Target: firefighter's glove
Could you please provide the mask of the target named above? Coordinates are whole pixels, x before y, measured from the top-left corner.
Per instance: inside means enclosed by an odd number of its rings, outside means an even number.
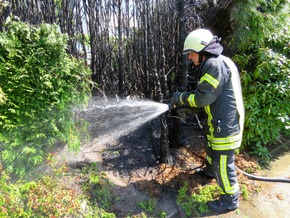
[[[190,106],[188,99],[191,94],[194,94],[194,92],[182,92],[184,93],[179,92],[175,92],[172,97],[170,104],[174,106],[172,107],[183,106]]]
[[[174,106],[172,107],[181,106],[183,104],[182,101],[182,93],[180,92],[175,92],[172,97],[170,103],[172,105]]]

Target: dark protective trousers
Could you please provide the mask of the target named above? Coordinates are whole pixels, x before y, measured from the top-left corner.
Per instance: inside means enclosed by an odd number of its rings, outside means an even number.
[[[210,165],[211,169],[214,174],[218,184],[222,190],[221,195],[228,195],[232,197],[233,199],[238,197],[240,192],[237,177],[235,166],[235,150],[213,150],[210,142],[208,142],[208,144],[206,148],[207,154],[207,160]]]

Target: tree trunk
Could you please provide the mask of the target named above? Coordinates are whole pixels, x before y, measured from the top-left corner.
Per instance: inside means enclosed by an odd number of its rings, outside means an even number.
[[[178,17],[177,15],[178,23],[178,52],[178,61],[180,65],[179,70],[180,68],[178,79],[178,90],[182,92],[187,90],[186,89],[188,80],[187,75],[187,65],[186,61],[188,56],[182,55],[183,46],[185,38],[185,34],[184,15],[184,0],[178,0],[177,3]]]
[[[166,163],[173,164],[173,157],[171,156],[169,148],[168,133],[167,116],[164,114],[160,116],[161,128],[160,147],[160,162],[162,163]]]
[[[123,27],[122,18],[123,20],[122,11],[122,0],[118,0],[118,38],[118,43],[119,47],[118,54],[118,82],[119,92],[119,96],[124,97],[124,90],[123,86],[124,80],[124,72],[123,55],[123,47],[124,49],[123,40],[123,35],[122,37],[123,31]]]

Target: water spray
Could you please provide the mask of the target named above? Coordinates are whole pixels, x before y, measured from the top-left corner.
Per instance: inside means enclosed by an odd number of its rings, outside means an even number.
[[[156,118],[169,110],[169,105],[165,103],[161,103],[150,100],[138,99],[123,99],[119,100],[113,99],[104,100],[96,98],[92,98],[87,108],[83,112],[89,116],[89,122],[93,123],[93,128],[97,135],[110,135],[115,137],[119,137],[127,134],[136,129],[142,125]]]

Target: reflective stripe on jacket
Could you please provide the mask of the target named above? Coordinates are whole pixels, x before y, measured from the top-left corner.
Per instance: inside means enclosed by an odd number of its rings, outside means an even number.
[[[207,117],[207,139],[211,142],[213,150],[226,150],[238,148],[241,144],[244,121],[244,109],[240,78],[237,68],[233,62],[228,58],[222,55],[217,56],[213,56],[204,61],[200,67],[201,75],[196,92],[189,95],[187,99],[188,103],[191,107],[204,107]]]

